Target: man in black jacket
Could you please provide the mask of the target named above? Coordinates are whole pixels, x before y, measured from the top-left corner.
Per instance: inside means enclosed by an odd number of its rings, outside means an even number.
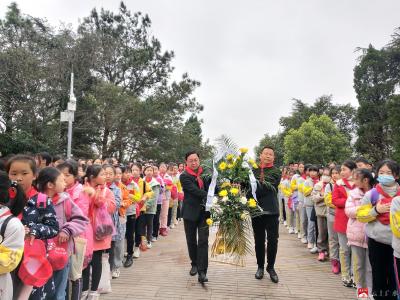
[[[209,229],[206,220],[209,216],[209,213],[205,211],[207,195],[207,188],[201,176],[203,171],[200,165],[200,159],[198,153],[193,151],[186,154],[185,158],[187,167],[186,167],[184,172],[180,175],[180,180],[184,193],[184,197],[182,211],[182,216],[184,220],[184,226],[187,243],[187,245],[192,267],[189,274],[194,277],[198,272],[198,280],[200,283],[204,283],[208,281],[206,274],[207,274],[208,262],[208,245]]]
[[[271,280],[276,284],[279,280],[274,268],[277,252],[279,232],[279,204],[277,196],[278,187],[281,177],[281,171],[273,165],[274,161],[274,149],[269,146],[265,146],[260,153],[260,164],[259,168],[254,170],[254,174],[257,180],[257,186],[256,195],[259,206],[263,209],[264,213],[263,215],[253,218],[252,221],[255,243],[255,247],[258,269],[255,275],[256,279],[262,279],[264,275],[265,255],[265,249],[266,231],[267,233],[267,267],[266,269],[270,276]]]

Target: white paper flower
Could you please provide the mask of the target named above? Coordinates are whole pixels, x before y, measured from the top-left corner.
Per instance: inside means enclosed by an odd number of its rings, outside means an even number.
[[[222,198],[222,201],[225,202],[229,200],[230,199],[226,196]]]
[[[247,199],[247,198],[243,196],[243,197],[240,198],[240,200],[241,204],[246,205],[248,200]]]
[[[212,204],[215,205],[218,203],[218,198],[216,197],[214,197],[212,201]]]

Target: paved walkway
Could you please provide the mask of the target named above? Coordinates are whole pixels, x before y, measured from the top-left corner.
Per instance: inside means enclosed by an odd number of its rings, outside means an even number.
[[[276,270],[281,281],[277,284],[271,282],[267,273],[263,280],[257,280],[253,277],[256,270],[255,254],[246,258],[246,267],[238,267],[213,261],[210,261],[208,274],[209,282],[203,288],[197,281],[197,277],[192,277],[188,274],[190,267],[187,252],[183,224],[179,224],[177,228],[171,231],[168,237],[162,238],[153,244],[153,248],[142,254],[140,258],[134,261],[134,265],[130,268],[121,270],[121,277],[112,281],[112,293],[101,296],[101,299],[198,299],[337,299],[356,299],[356,290],[348,288],[342,286],[340,276],[330,273],[330,262],[321,263],[316,260],[316,256],[310,254],[294,235],[289,235],[282,225],[280,232],[279,246]],[[210,234],[210,245],[213,240]]]

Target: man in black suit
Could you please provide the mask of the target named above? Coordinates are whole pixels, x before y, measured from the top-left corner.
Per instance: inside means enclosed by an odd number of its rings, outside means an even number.
[[[189,274],[194,277],[198,272],[198,282],[203,283],[208,282],[207,276],[208,260],[208,246],[209,228],[205,221],[209,216],[209,212],[205,211],[207,195],[207,189],[201,176],[203,171],[200,165],[200,159],[198,153],[194,151],[185,154],[186,166],[185,170],[180,176],[180,181],[183,189],[184,195],[182,214],[184,221],[184,226],[188,250],[192,266]]]

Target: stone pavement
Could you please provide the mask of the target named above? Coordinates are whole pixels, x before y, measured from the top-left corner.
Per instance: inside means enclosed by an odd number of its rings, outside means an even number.
[[[270,281],[268,274],[261,280],[256,280],[253,275],[257,269],[255,255],[250,255],[246,259],[246,267],[239,267],[210,260],[208,274],[209,282],[203,287],[197,281],[197,276],[193,277],[189,276],[190,263],[188,259],[183,224],[179,224],[177,228],[171,230],[169,236],[161,239],[153,244],[153,248],[141,254],[140,258],[135,260],[133,267],[126,269],[122,267],[120,278],[112,280],[112,293],[100,297],[108,300],[124,299],[239,299],[357,299],[356,290],[342,286],[340,276],[330,273],[330,262],[318,262],[315,255],[310,254],[304,245],[293,235],[289,235],[283,225],[281,225],[276,270],[280,279],[279,283],[275,284]],[[210,246],[213,240],[212,234],[210,234]]]

